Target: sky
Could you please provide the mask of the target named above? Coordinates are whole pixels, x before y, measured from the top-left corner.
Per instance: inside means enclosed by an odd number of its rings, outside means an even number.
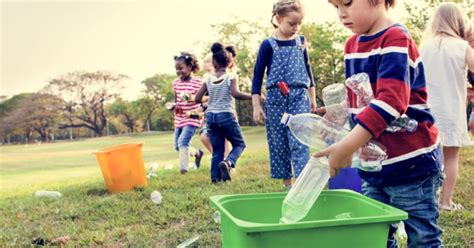
[[[271,10],[274,0],[145,0],[128,1],[84,0],[80,1],[64,0],[60,1],[26,0],[11,1],[0,0],[0,95],[10,96],[21,93],[38,91],[47,85],[48,81],[66,73],[80,70],[89,71],[105,70],[125,74],[130,77],[124,97],[131,100],[136,99],[142,90],[141,81],[158,73],[174,74],[174,64],[172,57],[182,51],[193,51],[200,55],[203,48],[196,44],[213,42],[215,34],[210,25],[234,21],[238,19],[260,22],[270,27]],[[335,9],[324,0],[303,0],[306,10],[305,22],[314,22],[333,21],[337,19]]]

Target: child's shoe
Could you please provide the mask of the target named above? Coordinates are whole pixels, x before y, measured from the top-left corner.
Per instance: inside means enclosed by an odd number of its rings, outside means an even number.
[[[201,160],[203,156],[204,153],[202,149],[199,149],[195,156],[195,163],[197,168],[201,167],[200,166]]]
[[[465,210],[464,209],[464,207],[460,204],[455,203],[451,203],[451,205],[448,205],[440,204],[439,208],[442,210],[450,212],[459,211]]]
[[[231,181],[230,173],[231,167],[229,162],[225,160],[222,160],[218,165],[221,171],[221,176],[223,181],[227,181],[227,180]]]

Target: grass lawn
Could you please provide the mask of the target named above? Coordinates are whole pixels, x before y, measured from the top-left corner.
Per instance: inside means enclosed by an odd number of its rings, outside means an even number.
[[[263,127],[245,127],[243,132],[248,146],[240,161],[232,182],[215,186],[210,184],[209,172],[210,156],[206,152],[201,169],[183,175],[179,174],[177,152],[173,150],[172,132],[162,132],[99,138],[70,142],[60,142],[52,144],[0,146],[0,173],[1,177],[0,200],[0,246],[29,246],[34,238],[42,238],[50,241],[49,245],[55,245],[51,241],[58,237],[69,236],[68,246],[104,246],[173,247],[196,235],[201,235],[194,245],[201,247],[220,247],[220,234],[219,225],[214,222],[212,216],[215,210],[210,207],[208,199],[211,195],[274,192],[282,190],[281,182],[269,179],[268,151]],[[107,147],[129,142],[144,142],[142,149],[146,168],[156,162],[160,166],[156,177],[150,178],[148,188],[117,194],[107,194],[101,173],[93,152]],[[447,246],[468,247],[474,243],[474,147],[462,149],[460,173],[454,200],[466,206],[466,211],[451,213],[441,212],[440,225],[444,229],[443,240]],[[36,190],[59,190],[63,196],[57,200],[33,197]],[[163,204],[155,205],[150,199],[150,192],[157,190],[163,195]],[[202,147],[196,136],[192,142],[195,147]],[[164,168],[168,164],[175,166],[170,170]]]

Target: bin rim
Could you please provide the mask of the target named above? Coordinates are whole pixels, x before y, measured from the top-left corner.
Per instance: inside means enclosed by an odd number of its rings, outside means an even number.
[[[105,154],[110,153],[119,149],[127,149],[132,147],[133,146],[138,146],[140,147],[144,145],[144,142],[141,142],[137,143],[125,143],[116,145],[111,147],[107,147],[99,150],[95,152],[92,153],[96,155],[99,154]]]
[[[408,213],[404,211],[386,204],[381,203],[375,200],[351,190],[339,189],[335,190],[323,190],[321,194],[326,195],[344,194],[349,197],[356,197],[360,200],[362,195],[362,200],[375,205],[377,207],[385,211],[390,216],[384,216],[382,221],[380,216],[360,217],[347,218],[312,221],[302,221],[295,223],[288,224],[272,223],[259,223],[246,221],[235,217],[226,210],[222,205],[228,202],[242,200],[239,197],[245,196],[245,199],[260,198],[263,196],[270,196],[270,198],[280,198],[288,193],[284,192],[262,193],[247,194],[221,195],[212,196],[209,198],[212,206],[216,208],[221,212],[221,217],[223,213],[240,228],[249,233],[255,232],[272,231],[293,230],[297,229],[318,228],[336,226],[342,226],[388,222],[395,223],[408,218]]]

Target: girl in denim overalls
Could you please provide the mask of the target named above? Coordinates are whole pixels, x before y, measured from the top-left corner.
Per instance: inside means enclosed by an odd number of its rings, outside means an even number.
[[[254,70],[254,75],[252,83],[252,99],[254,120],[260,124],[264,117],[270,154],[271,178],[283,179],[284,185],[288,190],[291,186],[291,180],[293,173],[297,178],[309,159],[309,148],[296,140],[287,127],[279,123],[284,112],[292,114],[305,113],[316,110],[314,85],[307,52],[304,37],[297,34],[304,16],[300,1],[279,0],[273,7],[272,23],[275,28],[274,34],[262,42],[258,54]],[[267,72],[265,113],[260,103],[261,89],[265,68]],[[273,22],[273,18],[277,21],[277,25]]]

